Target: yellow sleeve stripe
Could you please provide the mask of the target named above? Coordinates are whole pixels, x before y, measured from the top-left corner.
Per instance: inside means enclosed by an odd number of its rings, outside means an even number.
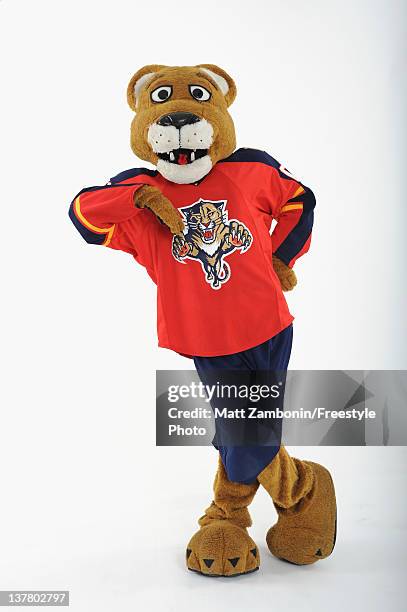
[[[78,196],[75,201],[74,206],[74,211],[77,217],[85,227],[94,232],[99,233],[103,233],[107,235],[103,243],[104,246],[108,246],[112,238],[115,228],[115,224],[114,224],[108,228],[100,228],[90,223],[83,215],[81,211],[80,204],[80,196]]]
[[[290,200],[291,199],[300,195],[304,193],[305,193],[305,189],[301,186],[299,186],[295,193],[291,196]]]
[[[114,224],[111,228],[109,228],[106,238],[103,244],[103,246],[108,246],[112,238],[114,232],[115,226]]]
[[[294,204],[288,204],[282,207],[280,211],[280,214],[291,210],[302,210],[303,208],[303,204],[301,203],[298,203]]]

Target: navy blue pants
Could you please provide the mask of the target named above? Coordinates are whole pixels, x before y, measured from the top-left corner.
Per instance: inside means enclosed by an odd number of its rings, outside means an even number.
[[[274,400],[269,397],[256,402],[257,409],[262,410],[278,406],[283,410],[285,376],[291,352],[293,333],[292,324],[276,336],[253,348],[230,355],[210,357],[194,357],[195,366],[203,384],[212,385],[217,382],[227,385],[237,381],[244,385],[270,385],[279,380],[280,390],[278,400]],[[270,463],[280,448],[281,439],[282,419],[262,421],[261,419],[245,419],[236,423],[228,419],[216,418],[216,433],[213,443],[220,453],[229,481],[249,484],[254,482],[259,473]],[[220,404],[218,399],[210,401],[213,409],[225,406],[230,409],[243,408],[246,412],[253,403],[248,398],[224,400]],[[227,443],[228,439],[233,440],[233,444]]]

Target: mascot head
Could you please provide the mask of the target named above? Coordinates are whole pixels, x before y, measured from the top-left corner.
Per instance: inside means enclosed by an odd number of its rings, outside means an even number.
[[[128,104],[136,114],[131,125],[131,147],[135,154],[142,159],[153,163],[161,175],[170,181],[181,184],[197,182],[208,173],[217,161],[226,157],[232,153],[236,146],[234,126],[227,109],[236,96],[236,87],[231,77],[219,67],[209,64],[204,64],[192,67],[169,67],[161,65],[148,65],[136,72],[130,81],[127,91]]]

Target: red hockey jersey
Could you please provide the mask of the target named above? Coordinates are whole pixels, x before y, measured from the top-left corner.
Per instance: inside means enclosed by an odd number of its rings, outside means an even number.
[[[208,175],[195,184],[176,184],[168,181],[155,171],[143,168],[126,171],[111,179],[108,185],[83,189],[72,201],[69,217],[88,243],[103,245],[129,253],[144,267],[157,286],[158,330],[159,346],[190,356],[211,356],[231,354],[256,346],[282,331],[293,321],[272,264],[272,253],[290,266],[309,248],[315,201],[312,191],[296,180],[267,153],[251,149],[239,149],[228,158],[217,163]],[[135,208],[133,195],[144,184],[155,186],[179,209],[185,224],[184,234],[174,237],[150,210]],[[278,222],[270,236],[270,230],[273,218]]]

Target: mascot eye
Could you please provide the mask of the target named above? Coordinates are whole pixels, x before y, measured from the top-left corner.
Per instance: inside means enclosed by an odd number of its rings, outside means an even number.
[[[157,103],[164,102],[170,98],[172,94],[172,87],[170,86],[162,86],[155,89],[155,90],[151,92],[151,97],[152,101]]]
[[[199,101],[206,101],[210,99],[211,95],[211,94],[208,90],[201,86],[197,85],[190,85],[189,88],[190,93],[193,98]]]

